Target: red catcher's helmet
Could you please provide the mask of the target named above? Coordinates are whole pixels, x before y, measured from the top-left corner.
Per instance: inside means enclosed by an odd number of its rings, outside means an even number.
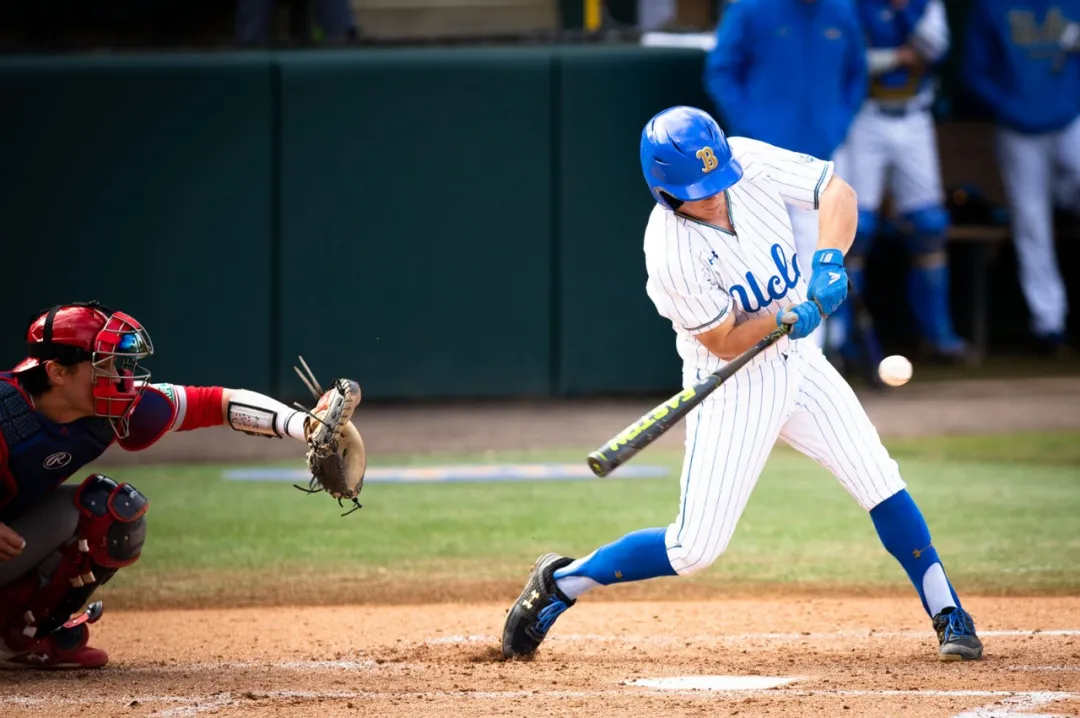
[[[94,369],[93,388],[96,415],[110,419],[117,436],[124,439],[129,433],[129,418],[150,379],[150,372],[139,366],[138,361],[152,355],[153,348],[149,335],[139,322],[129,315],[115,311],[93,301],[54,306],[32,319],[26,333],[28,356],[14,368],[13,372],[22,372],[54,359],[68,364],[91,360]]]

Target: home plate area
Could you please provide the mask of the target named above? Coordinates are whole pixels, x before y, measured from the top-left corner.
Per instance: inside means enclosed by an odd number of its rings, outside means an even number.
[[[934,635],[909,598],[792,597],[698,601],[597,600],[581,603],[563,616],[532,661],[502,661],[499,646],[504,603],[255,608],[116,612],[95,626],[95,641],[113,657],[103,670],[79,673],[0,672],[0,714],[6,718],[89,716],[436,716],[440,717],[567,715],[598,716],[916,716],[920,718],[973,718],[1080,715],[1080,597],[972,598],[968,606],[983,629],[987,658],[970,664],[937,662]]]

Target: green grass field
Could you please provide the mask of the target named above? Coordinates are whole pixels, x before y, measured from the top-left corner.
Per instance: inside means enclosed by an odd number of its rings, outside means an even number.
[[[669,467],[668,478],[505,483],[369,484],[362,494],[363,509],[342,519],[337,504],[324,495],[305,496],[286,483],[225,481],[221,464],[115,468],[109,475],[134,483],[151,498],[149,539],[141,561],[117,575],[109,589],[124,605],[199,604],[209,602],[254,601],[271,594],[300,602],[333,593],[332,584],[350,592],[373,582],[413,584],[439,597],[438,585],[463,581],[518,584],[537,554],[549,550],[577,556],[637,528],[667,525],[677,514],[680,453],[651,449],[633,461]],[[923,511],[951,577],[964,591],[987,593],[1065,593],[1080,590],[1080,432],[892,441],[888,444]],[[868,517],[825,470],[787,448],[774,450],[726,554],[706,572],[687,580],[717,588],[770,584],[861,590],[909,589],[904,574],[879,543]],[[373,458],[372,466],[462,462],[583,462],[586,449],[542,453]]]

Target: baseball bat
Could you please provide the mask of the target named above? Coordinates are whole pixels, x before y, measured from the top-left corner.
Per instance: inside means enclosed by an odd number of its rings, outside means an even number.
[[[685,389],[652,409],[586,457],[588,466],[596,476],[603,477],[632,458],[659,438],[717,389],[737,371],[781,338],[790,332],[791,324],[783,324],[717,371],[712,373],[692,387]]]

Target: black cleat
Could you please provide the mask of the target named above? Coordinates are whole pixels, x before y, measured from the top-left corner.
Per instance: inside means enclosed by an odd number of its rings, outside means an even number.
[[[560,556],[554,553],[547,553],[537,559],[523,591],[508,612],[503,628],[502,653],[505,659],[532,656],[557,618],[576,602],[565,595],[556,586],[553,574],[556,570],[572,563],[574,559]]]
[[[938,658],[943,661],[972,660],[981,659],[983,654],[983,646],[977,635],[972,617],[961,608],[948,607],[933,617],[933,626],[938,636],[940,646]]]

